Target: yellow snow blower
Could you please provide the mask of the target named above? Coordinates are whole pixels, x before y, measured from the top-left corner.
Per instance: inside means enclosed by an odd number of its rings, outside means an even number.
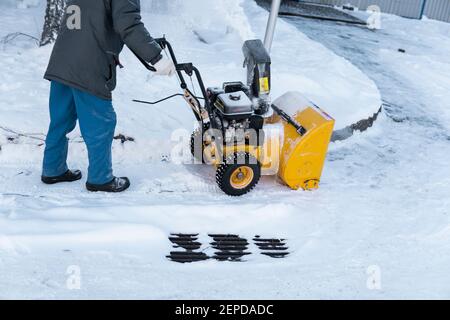
[[[293,189],[313,190],[318,188],[329,144],[334,126],[334,120],[317,106],[306,99],[298,92],[289,92],[271,103],[270,97],[271,81],[271,59],[261,40],[249,40],[244,43],[243,49],[247,71],[247,84],[240,82],[226,82],[220,87],[205,87],[199,70],[191,63],[178,63],[172,47],[165,38],[155,39],[163,48],[168,50],[175,64],[183,93],[182,95],[191,108],[200,125],[191,136],[191,151],[196,161],[216,166],[216,183],[222,191],[231,196],[240,196],[247,193],[255,187],[262,175],[277,175],[288,186]],[[196,77],[202,96],[198,98],[188,87],[184,75]],[[133,100],[137,102],[155,104],[175,96],[174,95],[155,102]],[[149,70],[153,69],[141,59]]]

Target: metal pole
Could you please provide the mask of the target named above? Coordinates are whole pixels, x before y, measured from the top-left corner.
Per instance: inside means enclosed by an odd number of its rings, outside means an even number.
[[[264,45],[268,52],[270,53],[273,41],[275,30],[281,4],[281,0],[272,0],[271,12],[270,13],[268,22],[264,41]]]
[[[427,2],[427,0],[423,0],[421,8],[420,17],[419,19],[422,19],[424,14]]]

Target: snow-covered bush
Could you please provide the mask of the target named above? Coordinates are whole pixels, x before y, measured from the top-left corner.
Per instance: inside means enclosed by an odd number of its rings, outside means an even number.
[[[19,8],[24,9],[32,7],[36,7],[36,6],[40,5],[41,1],[42,0],[15,0],[13,1],[11,0],[11,2],[15,2],[15,3],[18,9]]]

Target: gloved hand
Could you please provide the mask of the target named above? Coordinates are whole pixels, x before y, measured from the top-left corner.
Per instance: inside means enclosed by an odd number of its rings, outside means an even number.
[[[157,62],[152,66],[156,69],[155,74],[165,76],[170,76],[170,77],[174,75],[176,71],[175,65],[171,59],[163,58]]]

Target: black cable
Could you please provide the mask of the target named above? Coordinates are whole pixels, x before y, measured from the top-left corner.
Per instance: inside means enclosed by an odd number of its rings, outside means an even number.
[[[157,101],[151,102],[147,101],[137,100],[136,99],[132,100],[134,102],[146,104],[154,105],[162,102],[168,100],[177,96],[185,96],[182,94],[173,94],[173,95],[166,97]]]
[[[36,137],[37,135],[46,136],[43,134],[35,134],[21,133],[6,127],[2,126],[0,126],[0,129],[6,132],[16,135],[20,137],[23,137],[35,140],[44,141],[46,140],[43,138]]]
[[[182,94],[174,94],[172,95],[159,100],[152,102],[140,100],[133,99],[132,101],[138,103],[140,103],[154,105],[162,102],[173,98],[179,96],[184,97],[184,95]],[[204,98],[200,97],[195,97],[195,98],[204,100]]]

